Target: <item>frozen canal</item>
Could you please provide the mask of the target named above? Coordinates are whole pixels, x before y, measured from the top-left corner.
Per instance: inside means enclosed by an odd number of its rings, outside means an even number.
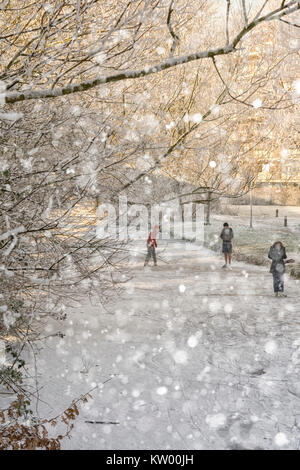
[[[66,334],[65,339],[49,338],[39,357],[38,368],[41,373],[41,397],[48,405],[41,404],[39,409],[48,416],[53,416],[68,406],[72,399],[100,384],[92,393],[93,399],[82,407],[70,440],[65,440],[62,447],[66,449],[287,449],[300,449],[300,314],[299,281],[286,279],[287,298],[273,298],[272,277],[265,268],[234,262],[232,271],[220,269],[223,263],[221,257],[203,248],[188,250],[189,244],[170,242],[165,248],[157,268],[149,267],[144,270],[142,256],[133,257],[127,271],[132,278],[127,284],[123,294],[106,309],[88,302],[79,308],[70,310],[62,329],[56,325],[48,325],[47,334],[60,330]]]

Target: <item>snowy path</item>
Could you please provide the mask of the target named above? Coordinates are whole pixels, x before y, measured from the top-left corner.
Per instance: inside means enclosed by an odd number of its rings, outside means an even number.
[[[62,339],[51,338],[40,355],[39,368],[47,371],[48,378],[40,396],[52,406],[42,409],[50,416],[64,409],[73,398],[110,378],[102,387],[93,392],[93,398],[83,408],[77,420],[71,439],[64,442],[65,449],[214,449],[253,448],[270,449],[281,448],[300,449],[300,318],[299,281],[286,280],[286,290],[289,295],[286,299],[274,299],[272,292],[272,278],[265,268],[236,263],[231,271],[221,270],[222,258],[200,246],[196,251],[184,249],[185,244],[170,243],[162,257],[170,263],[160,263],[160,267],[143,269],[142,256],[133,258],[129,270],[133,278],[127,285],[125,293],[105,312],[102,308],[88,304],[70,312],[65,327],[66,338]],[[90,424],[85,421],[119,422],[119,424]],[[47,333],[52,333],[50,324]]]

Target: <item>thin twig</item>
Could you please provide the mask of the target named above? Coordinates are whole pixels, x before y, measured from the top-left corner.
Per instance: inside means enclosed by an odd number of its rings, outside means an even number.
[[[172,47],[171,45],[170,57],[173,57],[175,49],[179,41],[179,36],[175,33],[171,22],[171,18],[173,11],[173,6],[174,0],[171,0],[171,1],[168,12],[167,20],[167,24],[171,37],[172,35],[173,40]]]

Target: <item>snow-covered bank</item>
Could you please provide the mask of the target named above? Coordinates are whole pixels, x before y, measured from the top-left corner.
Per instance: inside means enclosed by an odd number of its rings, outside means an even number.
[[[275,299],[272,294],[272,279],[266,268],[236,263],[231,271],[222,270],[222,259],[209,250],[186,243],[170,243],[160,245],[162,252],[158,268],[143,268],[143,255],[133,256],[127,270],[132,278],[126,285],[123,295],[106,309],[87,301],[77,309],[70,310],[64,327],[65,339],[49,338],[38,359],[38,368],[41,374],[41,399],[50,405],[40,404],[40,412],[52,416],[63,410],[73,398],[100,384],[99,388],[92,393],[93,397],[82,409],[70,440],[64,440],[64,449],[227,449],[231,448],[298,449],[300,444],[300,358],[299,281],[287,279],[286,290],[289,295],[286,299]],[[46,334],[54,333],[59,327],[49,324]]]
[[[287,270],[295,279],[300,278],[300,265],[299,252],[300,248],[299,227],[299,220],[300,208],[284,207],[280,208],[280,218],[275,218],[275,210],[273,206],[253,206],[254,217],[253,218],[253,228],[249,228],[249,215],[244,215],[251,210],[247,206],[230,206],[230,214],[213,214],[211,218],[211,224],[205,227],[205,245],[209,248],[220,253],[220,240],[219,235],[223,222],[226,221],[231,224],[234,232],[234,259],[244,262],[257,265],[266,266],[270,265],[267,256],[269,246],[280,239],[286,247],[288,255],[296,260],[296,264],[287,265]],[[284,227],[282,214],[288,214],[288,226]],[[274,211],[273,215],[270,210]]]

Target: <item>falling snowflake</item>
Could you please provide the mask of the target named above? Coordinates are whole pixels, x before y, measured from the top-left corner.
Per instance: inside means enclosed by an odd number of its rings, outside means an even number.
[[[228,314],[232,312],[233,308],[231,304],[227,303],[228,304],[225,304],[224,308],[224,312]]]
[[[288,444],[289,441],[288,440],[285,434],[285,433],[280,432],[278,433],[277,433],[274,439],[275,444],[279,447],[282,447]]]
[[[163,386],[160,387],[159,386],[156,390],[156,393],[159,395],[164,395],[166,394],[168,390],[167,387]]]
[[[276,353],[277,349],[277,345],[275,341],[271,340],[265,344],[264,350],[269,354],[273,354]]]
[[[173,356],[175,362],[179,364],[185,364],[187,361],[187,357],[188,357],[186,352],[182,350],[179,350],[175,352]]]
[[[190,348],[195,348],[198,344],[198,340],[197,336],[193,335],[189,337],[187,343]]]
[[[300,79],[298,79],[293,82],[293,86],[297,94],[300,94]]]
[[[196,122],[194,123],[199,123],[203,120],[203,116],[199,113],[195,113],[197,114],[193,114],[191,117],[191,121]]]
[[[221,427],[225,425],[226,421],[226,417],[224,414],[220,413],[219,414],[209,415],[207,416],[205,420],[208,425],[212,428],[214,428],[216,429]]]
[[[262,105],[262,101],[259,99],[255,99],[257,100],[254,100],[252,104],[255,109],[257,109],[261,107]]]
[[[98,64],[102,64],[104,61],[105,63],[105,61],[107,57],[105,53],[103,52],[101,52],[95,55],[95,59]]]
[[[156,54],[163,55],[165,52],[165,48],[161,47],[157,47],[156,52],[158,53]]]

